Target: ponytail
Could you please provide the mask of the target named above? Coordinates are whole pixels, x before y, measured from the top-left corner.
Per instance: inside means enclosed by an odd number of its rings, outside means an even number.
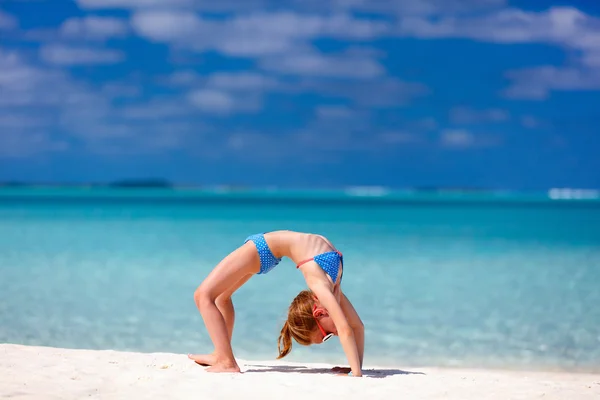
[[[311,345],[311,333],[317,329],[317,324],[313,314],[314,296],[310,290],[305,290],[300,292],[292,302],[288,310],[288,317],[281,330],[278,340],[278,360],[289,354],[292,348],[292,337],[298,344],[306,346]]]
[[[291,351],[292,345],[292,336],[290,327],[288,322],[286,321],[284,324],[278,339],[278,350],[279,354],[277,358],[278,360],[286,356]],[[283,350],[282,348],[283,345]]]

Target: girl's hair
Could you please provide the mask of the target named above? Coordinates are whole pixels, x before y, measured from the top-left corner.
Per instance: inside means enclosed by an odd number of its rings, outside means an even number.
[[[294,299],[289,307],[287,320],[284,324],[278,339],[278,347],[279,355],[277,359],[283,358],[291,351],[292,345],[292,338],[301,345],[307,346],[311,344],[311,333],[317,329],[317,323],[313,315],[313,306],[315,303],[314,294],[309,290],[303,290]]]

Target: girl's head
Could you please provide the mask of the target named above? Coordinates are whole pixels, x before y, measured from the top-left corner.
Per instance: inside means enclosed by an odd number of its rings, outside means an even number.
[[[304,290],[297,295],[292,302],[288,310],[288,317],[282,328],[278,341],[279,359],[284,357],[291,351],[292,345],[292,338],[301,345],[307,346],[312,344],[321,343],[327,340],[333,335],[337,334],[335,327],[326,309],[322,307],[313,293],[308,290]]]

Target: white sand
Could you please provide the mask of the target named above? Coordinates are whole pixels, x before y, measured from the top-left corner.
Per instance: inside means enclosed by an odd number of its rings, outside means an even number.
[[[590,374],[551,372],[533,372],[423,368],[379,369],[366,366],[364,378],[339,377],[329,372],[330,366],[322,364],[303,365],[281,361],[255,362],[239,361],[243,374],[214,374],[205,372],[204,368],[195,364],[184,355],[159,353],[149,354],[108,351],[77,350],[0,344],[0,398],[29,399],[204,399],[272,399],[301,400],[358,399],[503,399],[556,399],[571,400],[600,399],[600,374]]]

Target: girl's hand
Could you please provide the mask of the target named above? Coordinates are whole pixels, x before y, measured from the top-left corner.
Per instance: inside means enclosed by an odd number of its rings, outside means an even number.
[[[352,371],[350,367],[341,367],[337,366],[331,369],[331,371],[335,373],[343,374],[347,374]]]
[[[357,377],[362,375],[361,373],[362,363],[360,358],[357,344],[353,329],[349,324],[341,307],[328,285],[321,281],[308,279],[307,284],[316,296],[321,304],[327,311],[333,322],[337,331],[337,335],[341,344],[350,366],[355,373]]]

